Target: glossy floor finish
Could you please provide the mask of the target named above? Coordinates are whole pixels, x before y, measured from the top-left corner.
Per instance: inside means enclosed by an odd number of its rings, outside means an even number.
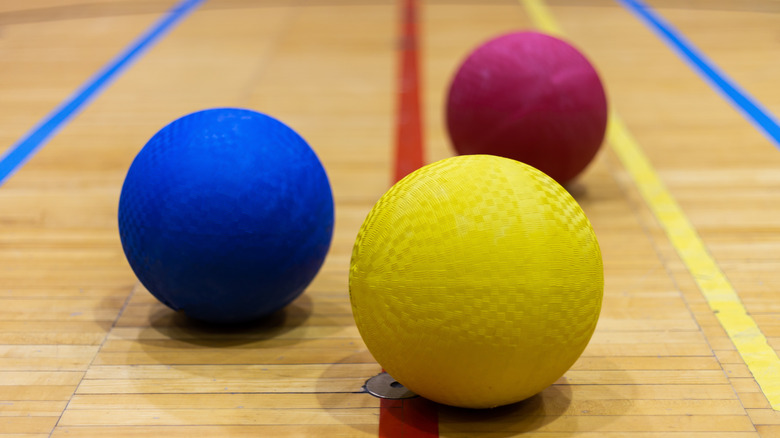
[[[211,0],[201,5],[123,72],[0,187],[0,437],[378,436],[381,401],[363,391],[364,381],[380,371],[354,327],[347,289],[349,260],[356,233],[369,209],[391,184],[397,119],[400,6],[393,1]],[[336,227],[331,251],[321,272],[304,295],[275,317],[251,327],[216,328],[193,323],[165,308],[138,284],[123,255],[115,215],[122,181],[135,154],[160,127],[188,112],[218,106],[247,107],[273,115],[296,129],[313,146],[329,173],[336,203]],[[605,270],[604,306],[596,333],[580,360],[555,385],[525,402],[485,412],[437,406],[438,436],[649,437],[780,437],[780,419],[716,316],[693,275],[613,145],[607,142],[591,166],[570,189],[592,222],[602,248]],[[651,31],[617,1],[549,1],[545,4],[570,41],[586,53],[600,73],[614,109],[774,352],[780,348],[780,150]],[[173,1],[73,0],[0,1],[0,150],[8,148],[172,7]],[[780,115],[780,3],[773,1],[656,1],[647,3],[771,113]],[[539,25],[519,1],[420,1],[419,5],[420,79],[426,162],[452,156],[443,121],[443,101],[449,81],[460,60],[477,44],[500,33]]]

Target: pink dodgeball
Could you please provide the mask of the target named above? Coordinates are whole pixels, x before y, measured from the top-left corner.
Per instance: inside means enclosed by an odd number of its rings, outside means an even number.
[[[603,142],[607,121],[607,104],[605,92],[598,74],[586,57],[570,44],[552,36],[536,32],[516,32],[497,37],[476,48],[460,66],[450,86],[446,107],[447,126],[454,149],[459,154],[486,154],[502,156],[526,163],[544,172],[564,186],[582,172],[593,159]]]

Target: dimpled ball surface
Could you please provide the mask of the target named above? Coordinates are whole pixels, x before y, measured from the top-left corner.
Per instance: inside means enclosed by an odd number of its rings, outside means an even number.
[[[491,39],[472,51],[459,67],[450,85],[446,105],[447,128],[454,148],[459,154],[491,154],[515,159],[536,167],[563,184],[569,183],[585,169],[599,150],[605,134],[607,119],[607,104],[605,92],[597,72],[581,52],[563,40],[537,32],[515,32]]]
[[[469,155],[445,159],[417,170],[393,186],[374,206],[360,229],[353,249],[349,282],[352,309],[359,331],[372,355],[388,373],[415,393],[440,403],[467,408],[487,408],[513,403],[534,395],[560,378],[580,356],[594,332],[600,311],[603,292],[603,270],[600,250],[592,226],[575,200],[556,182],[536,169],[516,161],[495,156]]]
[[[319,270],[329,248],[334,220],[333,200],[326,172],[314,152],[298,134],[274,118],[246,109],[221,108],[200,111],[175,120],[152,137],[135,158],[127,174],[121,193],[118,213],[120,237],[127,259],[142,284],[163,303],[194,318],[215,323],[243,323],[263,317],[283,307],[301,294]]]

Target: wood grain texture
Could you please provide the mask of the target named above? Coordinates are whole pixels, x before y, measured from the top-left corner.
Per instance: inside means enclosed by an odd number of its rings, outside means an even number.
[[[192,436],[377,437],[379,400],[363,392],[362,384],[381,370],[366,349],[352,320],[346,281],[353,242],[366,213],[390,185],[395,110],[398,9],[395,2],[210,0],[156,45],[0,188],[0,437],[105,437]],[[273,115],[293,127],[313,146],[329,173],[336,203],[336,230],[327,261],[307,292],[282,312],[252,327],[214,328],[190,321],[157,302],[136,280],[125,261],[117,233],[116,208],[123,177],[136,152],[163,125],[188,112],[215,106],[245,106]],[[440,437],[677,437],[738,438],[778,436],[780,422],[616,155],[606,146],[570,190],[593,223],[605,258],[605,299],[597,331],[580,360],[554,386],[519,404],[485,412],[439,407]],[[549,1],[548,6],[573,43],[586,53],[602,75],[609,98],[775,350],[780,349],[780,307],[777,298],[780,239],[780,151],[616,2]],[[66,1],[0,2],[0,151],[11,144],[172,5],[173,1]],[[648,2],[776,115],[780,113],[778,13],[775,1],[669,3],[661,0]],[[533,26],[517,1],[430,1],[421,2],[420,26],[423,126],[429,162],[451,155],[442,115],[446,89],[456,66],[475,45],[499,33]]]

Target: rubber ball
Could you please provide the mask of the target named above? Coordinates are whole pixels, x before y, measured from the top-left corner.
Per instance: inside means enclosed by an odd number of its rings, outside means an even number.
[[[248,109],[232,108],[215,108],[192,113],[170,123],[154,135],[135,157],[126,175],[119,200],[118,219],[120,238],[127,260],[141,283],[162,303],[193,318],[214,323],[243,323],[259,319],[284,307],[302,293],[318,272],[329,250],[334,224],[334,204],[328,177],[319,159],[304,139],[288,126],[272,117]]]
[[[582,354],[596,328],[602,301],[604,280],[601,253],[593,228],[579,205],[563,187],[541,171],[518,161],[491,155],[463,155],[439,161],[416,170],[393,186],[379,199],[362,224],[353,248],[349,278],[350,299],[356,324],[367,348],[388,374],[413,392],[439,403],[466,408],[487,408],[514,403],[537,394],[560,378]]]

